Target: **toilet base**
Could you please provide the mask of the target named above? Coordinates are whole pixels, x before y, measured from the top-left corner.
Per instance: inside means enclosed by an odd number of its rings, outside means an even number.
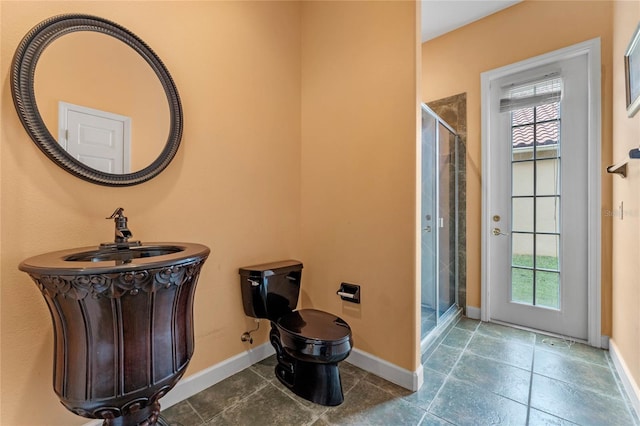
[[[341,404],[344,400],[339,370],[337,362],[329,363],[317,363],[297,360],[289,355],[282,347],[279,341],[279,334],[274,326],[271,332],[271,342],[275,349],[278,363],[275,368],[275,373],[280,382],[298,396],[314,403],[326,406],[336,406]]]
[[[338,365],[334,363],[330,364],[319,364],[307,362],[293,361],[293,368],[296,373],[291,373],[286,365],[280,363],[275,367],[275,372],[278,379],[282,383],[294,393],[304,399],[321,405],[330,406],[336,406],[341,404],[344,400],[339,372]]]

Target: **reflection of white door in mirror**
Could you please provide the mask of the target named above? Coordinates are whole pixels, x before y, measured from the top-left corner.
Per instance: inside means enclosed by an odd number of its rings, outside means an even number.
[[[103,172],[119,174],[124,173],[130,173],[130,157],[131,119],[125,116],[59,101],[58,141],[71,156],[92,168]]]

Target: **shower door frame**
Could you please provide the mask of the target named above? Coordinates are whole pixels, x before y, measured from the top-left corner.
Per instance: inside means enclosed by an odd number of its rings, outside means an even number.
[[[433,150],[434,159],[433,163],[436,169],[433,177],[435,190],[433,196],[434,204],[435,220],[431,220],[433,224],[435,247],[436,267],[434,272],[435,304],[436,325],[428,332],[426,336],[422,336],[422,324],[420,330],[421,353],[427,348],[438,333],[433,333],[444,325],[446,326],[454,316],[456,312],[460,310],[459,303],[459,259],[457,253],[459,238],[459,224],[458,218],[459,204],[458,181],[458,152],[459,136],[453,128],[424,103],[421,103],[421,117],[424,110],[435,120],[435,146]],[[453,165],[454,210],[448,215],[453,218],[454,232],[453,246],[454,268],[454,286],[455,302],[444,312],[440,313],[440,239],[441,233],[439,224],[440,220],[440,194],[439,159],[441,146],[439,125],[441,125],[454,136],[452,151],[453,155],[452,161]],[[422,171],[422,165],[424,154],[422,139],[422,134],[420,140],[420,207],[419,220],[420,250],[420,285],[421,295],[419,301],[422,308],[422,265],[424,257],[422,247],[423,231],[422,189],[424,182],[424,177]]]

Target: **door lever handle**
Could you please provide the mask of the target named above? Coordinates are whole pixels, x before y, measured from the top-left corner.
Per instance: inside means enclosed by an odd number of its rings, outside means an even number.
[[[507,236],[509,234],[507,233],[503,233],[500,228],[493,228],[492,233],[494,236],[503,235]]]

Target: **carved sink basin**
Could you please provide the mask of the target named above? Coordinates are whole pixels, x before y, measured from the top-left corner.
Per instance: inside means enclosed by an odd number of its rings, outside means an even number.
[[[144,244],[121,248],[115,246],[87,247],[58,251],[35,256],[25,260],[19,266],[20,270],[27,272],[33,272],[53,274],[68,273],[72,274],[103,273],[110,271],[125,272],[172,265],[176,263],[184,263],[202,257],[204,252],[209,250],[206,246],[190,243],[147,243]]]
[[[50,310],[54,331],[54,361],[53,388],[64,406],[76,414],[86,417],[104,419],[103,424],[118,426],[166,424],[159,415],[160,407],[158,400],[172,388],[184,373],[193,354],[193,301],[200,270],[210,252],[207,246],[190,243],[152,243],[132,246],[111,245],[64,250],[31,257],[20,264],[19,269],[28,273],[38,286]]]
[[[96,250],[83,251],[63,257],[65,261],[96,262],[110,261],[121,262],[128,262],[134,259],[161,256],[177,253],[179,253],[185,250],[185,246],[171,245],[152,245],[148,246],[136,246],[124,249],[114,248],[107,249],[105,248],[100,248]]]

